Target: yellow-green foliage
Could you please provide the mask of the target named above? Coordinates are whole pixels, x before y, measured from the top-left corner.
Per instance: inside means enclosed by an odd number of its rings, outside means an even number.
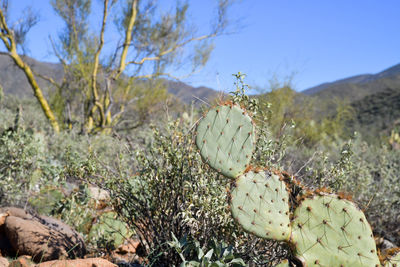
[[[313,145],[320,141],[329,142],[345,134],[345,123],[351,119],[353,115],[350,106],[335,100],[333,104],[336,109],[335,113],[328,110],[323,110],[322,107],[330,103],[321,104],[314,98],[297,93],[289,86],[285,86],[271,91],[258,97],[259,98],[261,115],[258,119],[268,124],[268,128],[274,138],[279,138],[283,135],[289,133],[295,139],[301,138],[303,143],[309,145]]]

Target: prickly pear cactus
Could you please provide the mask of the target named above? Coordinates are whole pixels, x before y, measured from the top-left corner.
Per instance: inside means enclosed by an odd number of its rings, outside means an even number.
[[[277,265],[274,266],[276,267],[289,267],[289,263],[287,259],[286,259],[282,261]]]
[[[125,239],[127,239],[130,235],[129,230],[126,224],[116,218],[117,214],[114,212],[108,212],[104,213],[97,219],[99,221],[92,226],[88,236],[89,238],[95,240],[101,238],[116,248],[123,243]]]
[[[236,105],[226,105],[218,106],[210,110],[200,122],[197,127],[196,144],[203,159],[213,168],[224,175],[231,178],[235,178],[239,175],[244,172],[248,165],[251,158],[255,142],[255,128],[251,119],[243,109]]]
[[[294,213],[293,227],[291,240],[295,247],[296,254],[301,258],[307,262],[307,266],[350,266],[354,267],[375,266],[381,266],[376,251],[376,246],[372,235],[372,231],[362,211],[357,208],[354,203],[344,199],[339,199],[337,195],[315,195],[304,199]]]
[[[289,194],[282,177],[268,170],[263,170],[259,172],[250,171],[238,177],[235,183],[235,187],[231,194],[231,209],[233,217],[239,222],[246,231],[262,238],[281,240],[288,240],[290,236],[289,200]]]
[[[399,248],[395,248],[394,250],[390,252],[388,256],[386,258],[384,265],[384,267],[400,267],[400,250]]]

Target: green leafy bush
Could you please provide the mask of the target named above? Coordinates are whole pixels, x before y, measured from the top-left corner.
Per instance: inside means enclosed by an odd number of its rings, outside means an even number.
[[[171,232],[175,233],[179,239],[188,234],[203,244],[215,237],[223,239],[231,239],[235,228],[229,215],[226,211],[226,201],[227,193],[223,184],[224,178],[212,172],[204,165],[196,152],[192,143],[192,135],[187,132],[189,126],[178,120],[168,124],[162,133],[157,127],[153,129],[152,140],[142,149],[130,151],[130,158],[121,154],[119,165],[112,168],[108,165],[104,177],[99,183],[105,185],[110,192],[114,207],[121,217],[138,235],[146,249],[148,254],[157,255],[157,261],[169,266],[180,263],[179,257],[171,256],[172,251],[166,243],[172,239]],[[120,166],[131,166],[124,169]]]
[[[44,186],[53,186],[57,181],[57,177],[50,177],[51,173],[46,165],[50,164],[45,157],[43,144],[40,141],[40,136],[32,132],[22,129],[17,131],[10,129],[2,132],[0,136],[0,186],[1,194],[0,203],[3,205],[13,205],[26,206],[29,200],[36,196]],[[52,167],[57,168],[57,166]]]
[[[228,267],[230,266],[235,267],[246,266],[245,262],[240,258],[236,257],[238,256],[233,253],[233,247],[228,245],[223,242],[219,242],[212,240],[205,250],[201,247],[199,242],[196,240],[188,240],[185,236],[183,239],[179,240],[172,234],[173,241],[167,242],[169,246],[175,249],[176,253],[178,253],[182,261],[180,266],[185,267],[213,267],[224,266]]]

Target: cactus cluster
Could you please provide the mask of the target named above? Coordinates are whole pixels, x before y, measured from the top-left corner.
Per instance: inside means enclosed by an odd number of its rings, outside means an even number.
[[[230,194],[230,205],[233,218],[248,232],[262,238],[287,242],[292,249],[296,259],[307,266],[381,266],[371,228],[365,217],[364,213],[351,201],[340,196],[323,190],[309,190],[304,188],[296,201],[289,201],[291,188],[280,172],[271,170],[266,166],[253,168],[249,165],[256,142],[255,135],[255,125],[250,116],[243,108],[232,103],[228,103],[213,108],[198,122],[196,134],[196,144],[203,160],[220,173],[234,179],[234,188]],[[389,257],[382,265],[387,266],[395,266],[400,259],[400,253]],[[290,259],[282,262],[278,266],[289,266]]]

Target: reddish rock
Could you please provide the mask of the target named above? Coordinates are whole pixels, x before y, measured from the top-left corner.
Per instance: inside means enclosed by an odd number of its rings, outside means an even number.
[[[140,245],[140,241],[136,240],[129,240],[128,239],[127,244],[120,245],[116,250],[117,253],[119,254],[136,253],[137,250]]]
[[[25,219],[33,219],[33,216],[23,209],[14,207],[2,207],[4,208],[0,208],[0,213],[6,213],[10,216],[13,216]]]
[[[9,265],[9,263],[7,259],[3,257],[0,257],[0,267],[8,267]]]
[[[8,213],[1,213],[0,216],[0,255],[15,256],[15,253],[12,251],[10,242],[8,240],[5,233],[4,228],[5,221],[8,215]]]
[[[12,267],[35,267],[35,264],[31,261],[31,257],[29,256],[21,256],[16,260],[13,261],[7,266]]]
[[[23,255],[31,255],[35,261],[45,260],[44,261],[57,259],[61,257],[65,258],[68,256],[64,240],[55,231],[54,233],[47,227],[35,221],[27,220],[18,217],[10,216],[6,219],[5,228],[5,233],[14,250]]]
[[[121,245],[115,250],[110,255],[113,262],[120,263],[124,263],[133,262],[142,263],[143,259],[140,256],[142,248],[139,240],[128,239],[123,245]]]
[[[4,224],[7,217],[8,216],[10,215],[7,213],[0,213],[0,226],[2,226]]]
[[[86,259],[66,260],[59,260],[44,262],[36,265],[35,267],[116,267],[118,266],[104,259],[100,258],[88,258]]]
[[[83,257],[86,253],[84,242],[81,236],[67,225],[58,220],[49,217],[32,215],[21,209],[15,208],[1,208],[0,212],[6,212],[10,215],[6,217],[4,224],[0,228],[0,246],[1,248],[2,236],[6,238],[9,243],[9,247],[13,249],[15,253],[26,255],[31,255],[34,261],[46,261],[69,257],[73,258],[78,257]]]

